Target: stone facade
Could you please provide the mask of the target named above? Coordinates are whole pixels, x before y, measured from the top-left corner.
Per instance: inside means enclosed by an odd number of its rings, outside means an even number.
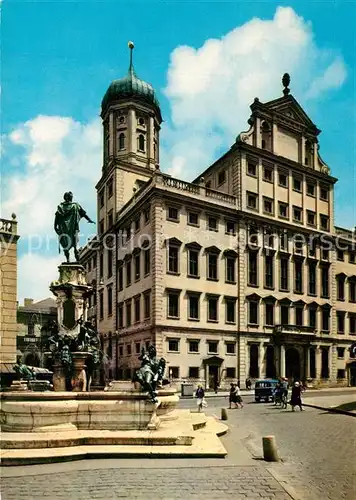
[[[97,301],[99,305],[98,328],[104,338],[104,347],[111,361],[110,378],[130,378],[137,365],[141,348],[151,342],[155,343],[158,353],[167,359],[169,377],[177,381],[203,381],[206,387],[227,386],[231,381],[281,376],[306,380],[318,384],[334,385],[347,383],[345,369],[350,347],[356,335],[355,328],[356,303],[354,286],[356,270],[356,233],[334,227],[334,178],[319,154],[318,136],[320,132],[286,88],[283,96],[265,104],[256,99],[251,106],[250,129],[240,134],[230,149],[191,183],[176,179],[154,168],[150,150],[136,152],[135,140],[129,143],[124,161],[113,148],[111,157],[104,160],[102,176],[97,186],[99,230]],[[130,110],[131,124],[142,118],[150,126],[157,125],[155,133],[158,145],[159,117],[155,109],[145,109],[131,101],[109,106],[102,118],[126,108]],[[344,297],[338,296],[341,292],[340,280],[344,280]],[[88,255],[88,248],[82,250],[82,255]]]
[[[1,363],[12,363],[16,362],[16,340],[17,328],[16,321],[17,299],[17,241],[18,241],[16,216],[13,213],[12,220],[0,219],[0,337],[1,341],[0,352]]]

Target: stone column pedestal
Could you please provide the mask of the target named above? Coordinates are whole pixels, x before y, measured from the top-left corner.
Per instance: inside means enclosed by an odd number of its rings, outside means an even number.
[[[72,386],[73,392],[82,392],[87,390],[87,379],[85,367],[86,367],[86,361],[91,354],[86,352],[72,352],[73,365]]]
[[[62,392],[66,391],[66,382],[65,371],[64,366],[60,363],[55,363],[53,366],[53,390],[57,392]]]

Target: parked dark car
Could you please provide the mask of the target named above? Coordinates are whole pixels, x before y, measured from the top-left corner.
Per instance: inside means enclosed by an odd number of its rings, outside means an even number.
[[[274,391],[278,383],[278,380],[272,379],[265,379],[263,380],[257,380],[255,383],[255,401],[257,402],[264,401],[269,402],[267,401],[273,400]]]

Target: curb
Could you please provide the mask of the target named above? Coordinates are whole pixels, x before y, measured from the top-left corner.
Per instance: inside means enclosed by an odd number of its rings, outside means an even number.
[[[340,409],[331,407],[324,407],[316,405],[310,404],[305,404],[303,401],[303,406],[308,407],[314,408],[327,411],[330,412],[346,415],[354,417],[356,417],[356,413],[345,410]]]

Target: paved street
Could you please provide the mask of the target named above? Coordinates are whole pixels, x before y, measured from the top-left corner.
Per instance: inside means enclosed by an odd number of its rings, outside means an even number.
[[[356,422],[354,417],[330,413],[308,407],[303,413],[281,410],[270,404],[255,404],[252,396],[245,396],[245,407],[241,410],[232,409],[228,412],[230,432],[222,439],[228,451],[227,459],[185,459],[163,460],[156,459],[88,460],[69,463],[7,468],[2,469],[2,500],[11,500],[47,498],[99,499],[116,498],[173,500],[178,499],[229,499],[252,498],[314,500],[318,499],[339,500],[350,500],[354,498],[356,489],[355,450]],[[278,464],[268,464],[260,460],[261,454],[261,436],[270,434],[276,437],[282,462]],[[227,406],[226,398],[210,398],[206,413],[220,415],[220,409]],[[181,407],[195,408],[197,402],[191,400],[181,400]],[[350,392],[350,400],[355,397]]]

